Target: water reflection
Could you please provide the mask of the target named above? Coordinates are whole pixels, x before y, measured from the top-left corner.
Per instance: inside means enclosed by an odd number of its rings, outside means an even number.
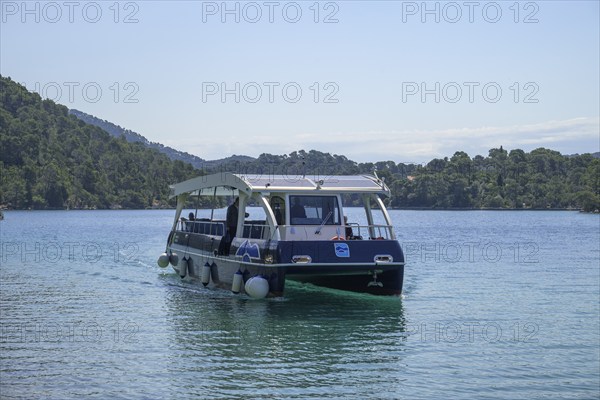
[[[398,368],[403,369],[402,353],[406,335],[401,298],[383,298],[361,294],[346,293],[292,283],[286,290],[286,299],[253,300],[221,290],[206,289],[193,283],[177,282],[178,277],[164,276],[165,283],[170,285],[165,301],[169,316],[167,322],[171,329],[169,369],[179,371],[182,375],[191,370],[203,372],[204,383],[223,396],[233,395],[251,387],[254,393],[276,387],[290,395],[302,393],[305,397],[313,388],[318,393],[318,387],[325,384],[329,386],[338,384],[341,392],[348,387],[347,377],[350,372],[357,386],[379,380],[385,381],[385,376],[398,376]]]

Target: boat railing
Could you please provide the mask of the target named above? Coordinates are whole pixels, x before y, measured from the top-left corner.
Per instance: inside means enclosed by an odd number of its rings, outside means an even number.
[[[349,223],[347,226],[351,227],[353,233],[349,240],[356,239],[369,239],[373,240],[378,239],[383,239],[388,240],[393,238],[392,231],[392,226],[388,225],[361,225],[354,223]]]
[[[183,218],[180,220],[178,230],[193,233],[219,236],[223,236],[225,231],[225,225],[224,221],[212,221],[208,219],[198,219],[193,221]],[[261,239],[269,239],[271,235],[271,227],[264,221],[246,221],[243,226],[243,230],[242,234],[237,236],[244,238]]]
[[[344,239],[349,240],[367,240],[384,239],[388,240],[393,238],[392,231],[392,227],[388,225],[361,225],[354,223],[347,224],[352,230],[352,236]],[[182,218],[179,223],[179,230],[181,231],[208,235],[223,236],[225,232],[225,225],[224,221],[212,221],[208,219],[200,219],[192,221]],[[275,231],[264,221],[245,221],[241,235],[237,235],[242,238],[261,239],[271,239]],[[278,228],[286,231],[288,227],[300,227],[297,225],[289,226],[281,225]]]
[[[261,239],[267,239],[271,238],[271,227],[264,221],[245,221],[242,234],[240,237],[244,238]]]
[[[180,221],[179,230],[182,231],[201,234],[220,236],[223,236],[225,231],[223,221],[212,221],[208,219],[188,220],[182,218]]]

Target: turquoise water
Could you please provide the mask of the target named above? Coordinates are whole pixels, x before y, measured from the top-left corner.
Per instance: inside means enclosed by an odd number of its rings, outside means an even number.
[[[600,217],[574,212],[456,212],[390,211],[407,257],[404,296],[400,299],[348,293],[289,283],[286,299],[254,300],[184,281],[170,269],[160,270],[156,265],[172,222],[173,211],[59,211],[53,212],[5,212],[6,219],[0,223],[1,252],[0,259],[0,398],[163,398],[430,399],[435,398],[530,399],[536,398],[591,399],[600,397]],[[357,210],[350,210],[350,220],[359,218]]]

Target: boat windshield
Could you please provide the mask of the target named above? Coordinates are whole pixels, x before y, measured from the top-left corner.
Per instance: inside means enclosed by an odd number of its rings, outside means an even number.
[[[290,215],[291,225],[341,225],[340,211],[336,196],[318,196],[296,195],[290,195]]]

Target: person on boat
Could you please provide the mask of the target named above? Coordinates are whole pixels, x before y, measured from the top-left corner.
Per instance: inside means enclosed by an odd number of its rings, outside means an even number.
[[[271,205],[273,206],[275,219],[276,219],[276,223],[279,225],[283,225],[284,223],[284,219],[282,210],[281,205],[283,203],[283,199],[279,197],[274,197],[271,201]]]
[[[198,230],[197,227],[194,222],[195,220],[195,216],[193,212],[190,212],[188,216],[188,220],[186,222],[187,231],[192,232],[196,232],[196,234]]]
[[[354,237],[352,228],[348,223],[348,217],[346,216],[344,216],[345,234],[346,239],[349,240],[353,238]]]
[[[194,217],[194,213],[192,212],[190,212],[187,219],[185,217],[181,217],[180,219],[182,224],[182,227],[185,226],[185,230],[191,232],[193,231],[193,222],[195,218]]]
[[[227,208],[226,221],[227,231],[232,241],[235,236],[237,232],[238,212],[239,202],[239,197],[236,197],[233,203]]]
[[[300,198],[296,197],[294,199],[294,203],[290,210],[291,218],[306,218],[306,213],[304,207],[299,203],[299,199]]]
[[[234,238],[237,234],[237,226],[239,210],[239,197],[236,197],[233,203],[227,208],[226,221],[226,226],[227,230],[225,234],[222,239],[218,252],[222,255],[228,255],[230,251],[231,244]],[[245,217],[249,217],[249,214],[245,212]]]

